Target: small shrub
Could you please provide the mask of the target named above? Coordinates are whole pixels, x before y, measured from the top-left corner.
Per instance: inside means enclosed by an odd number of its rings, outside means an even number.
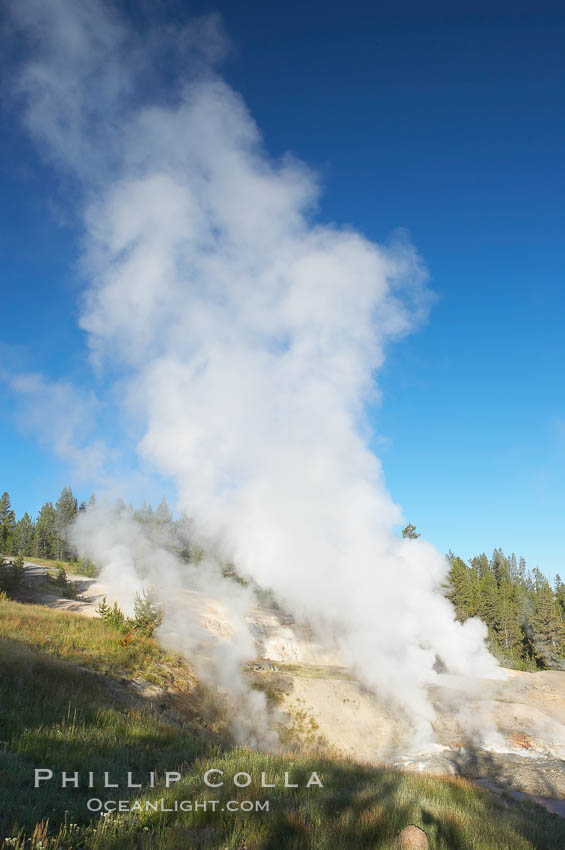
[[[131,628],[132,622],[119,608],[117,602],[114,602],[113,606],[108,605],[106,595],[97,607],[97,612],[104,621],[108,625],[121,631],[127,631]]]
[[[12,595],[18,588],[24,579],[25,573],[24,561],[23,557],[20,553],[13,561],[3,562],[0,566],[0,591],[8,595]]]
[[[65,587],[68,582],[67,574],[62,564],[57,563],[57,572],[56,576],[52,581],[59,587]]]
[[[107,603],[107,598],[105,595],[102,600],[98,605],[96,610],[99,615],[103,620],[107,621],[109,611],[111,610],[109,605]]]
[[[143,591],[142,595],[136,594],[134,609],[135,614],[133,618],[127,617],[118,606],[116,601],[111,607],[107,601],[107,597],[104,597],[97,607],[97,612],[108,625],[121,631],[125,636],[121,643],[126,646],[130,643],[135,633],[140,634],[146,637],[151,637],[162,621],[163,615],[161,609],[155,601],[154,592],[150,589]]]
[[[14,577],[17,584],[18,584],[23,580],[25,573],[24,560],[23,556],[20,552],[13,561],[12,570],[12,574]]]
[[[245,587],[248,586],[249,582],[239,574],[234,564],[230,562],[223,562],[220,566],[223,577],[227,579],[232,580],[241,585]]]
[[[75,567],[75,571],[81,575],[86,576],[84,577],[94,578],[98,576],[100,572],[99,568],[91,561],[85,558],[78,561]]]
[[[50,577],[50,581],[56,588],[60,590],[63,596],[70,599],[76,599],[78,592],[77,584],[73,581],[69,581],[66,571],[61,563],[57,563],[57,572],[55,577]]]
[[[135,614],[134,623],[136,630],[147,637],[151,637],[162,622],[163,616],[162,610],[156,601],[154,592],[151,588],[147,590],[144,590],[142,595],[136,594],[134,609]]]

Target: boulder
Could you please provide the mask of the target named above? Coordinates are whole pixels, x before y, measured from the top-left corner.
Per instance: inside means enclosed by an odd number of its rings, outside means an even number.
[[[410,825],[401,830],[398,836],[397,843],[399,850],[428,850],[429,846],[426,834],[422,829],[414,825]]]

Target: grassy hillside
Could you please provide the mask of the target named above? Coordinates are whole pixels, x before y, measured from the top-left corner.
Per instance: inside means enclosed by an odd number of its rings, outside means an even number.
[[[412,822],[425,828],[432,848],[447,850],[534,850],[561,850],[565,845],[565,822],[531,805],[499,800],[465,780],[427,777],[339,762],[265,755],[229,746],[219,710],[215,712],[209,694],[198,688],[186,663],[162,651],[153,640],[139,638],[125,646],[122,635],[98,620],[1,599],[0,604],[0,791],[1,795],[0,846],[49,850],[161,848],[197,848],[251,850],[354,850],[358,848],[392,848],[397,831]],[[217,800],[216,811],[146,811],[105,816],[88,814],[86,803],[89,798],[116,799],[162,802],[161,808],[174,808],[175,801]],[[81,773],[81,787],[62,789],[53,783],[33,789],[33,767]],[[111,781],[124,781],[128,770],[143,789],[103,789],[99,780],[92,791],[85,786],[89,770],[99,777],[109,770]],[[260,788],[262,770],[270,780],[287,772],[299,788]],[[210,766],[225,771],[224,789],[207,789],[201,777]],[[226,811],[231,801],[269,801],[269,811]],[[231,779],[240,770],[253,775],[250,787],[237,789]],[[163,783],[165,770],[182,772],[183,780],[167,790]],[[303,787],[313,770],[320,776],[325,788]],[[157,774],[157,786],[148,788],[150,770]]]
[[[33,556],[24,556],[27,563],[45,567],[54,572],[60,567],[64,567],[65,571],[70,574],[91,577],[95,577],[98,571],[91,563],[78,560],[54,559],[40,558]]]

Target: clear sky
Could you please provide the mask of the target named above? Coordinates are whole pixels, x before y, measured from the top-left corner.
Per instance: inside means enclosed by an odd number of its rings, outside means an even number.
[[[219,11],[233,43],[221,73],[244,97],[264,135],[266,148],[276,156],[290,150],[318,172],[323,188],[319,218],[349,224],[379,242],[399,228],[405,229],[426,263],[436,299],[426,326],[390,349],[379,382],[382,404],[374,411],[375,447],[382,460],[389,489],[409,520],[443,551],[451,549],[464,557],[499,546],[551,574],[565,571],[562,539],[565,487],[565,288],[563,279],[565,12],[558,2],[439,3],[403,2],[238,3],[164,3],[172,22],[191,14]],[[6,103],[0,128],[1,286],[0,367],[11,370],[39,371],[53,380],[69,375],[78,385],[89,376],[83,335],[76,324],[81,290],[75,266],[81,239],[57,173],[43,162],[19,126],[16,112]],[[17,400],[0,383],[0,490],[9,490],[16,512],[35,511],[69,482],[83,498],[92,488],[87,480],[73,482],[71,472],[17,411]],[[135,18],[152,5],[130,2],[123,6]]]

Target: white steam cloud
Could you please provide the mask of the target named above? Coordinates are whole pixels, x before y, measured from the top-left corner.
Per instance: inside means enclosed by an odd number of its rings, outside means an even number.
[[[371,431],[365,409],[375,396],[374,373],[382,364],[386,344],[413,329],[424,316],[428,299],[423,268],[413,248],[403,239],[381,247],[349,229],[315,223],[312,215],[319,188],[305,165],[289,157],[277,163],[267,156],[258,130],[242,99],[211,68],[226,45],[214,18],[201,20],[184,30],[155,29],[150,38],[136,35],[98,0],[19,0],[13,7],[14,21],[34,40],[35,54],[19,79],[28,127],[54,162],[63,163],[83,187],[85,242],[83,266],[88,281],[80,323],[87,334],[94,364],[124,383],[123,403],[144,429],[138,452],[142,459],[176,482],[179,508],[194,519],[200,535],[213,540],[241,571],[275,592],[298,615],[334,626],[347,662],[356,666],[367,683],[407,708],[420,734],[427,735],[434,715],[425,688],[438,679],[437,655],[454,674],[492,675],[497,665],[485,649],[486,627],[474,619],[461,626],[440,589],[446,570],[445,558],[423,540],[400,540],[393,530],[403,517],[384,487],[380,462],[369,449]],[[165,88],[156,69],[169,56]],[[171,83],[170,62],[178,68]]]
[[[135,518],[132,509],[103,499],[80,514],[71,529],[70,540],[82,555],[103,567],[99,580],[126,615],[134,615],[134,600],[148,590],[163,614],[163,621],[158,630],[158,638],[168,648],[184,654],[196,667],[201,681],[215,689],[219,686],[232,718],[232,733],[239,742],[273,748],[278,742],[263,693],[250,689],[242,673],[243,665],[255,655],[255,647],[244,617],[255,601],[251,589],[224,579],[217,560],[210,554],[196,566],[187,564],[174,553],[173,533],[169,523],[160,521],[158,511],[154,522],[144,523]]]

